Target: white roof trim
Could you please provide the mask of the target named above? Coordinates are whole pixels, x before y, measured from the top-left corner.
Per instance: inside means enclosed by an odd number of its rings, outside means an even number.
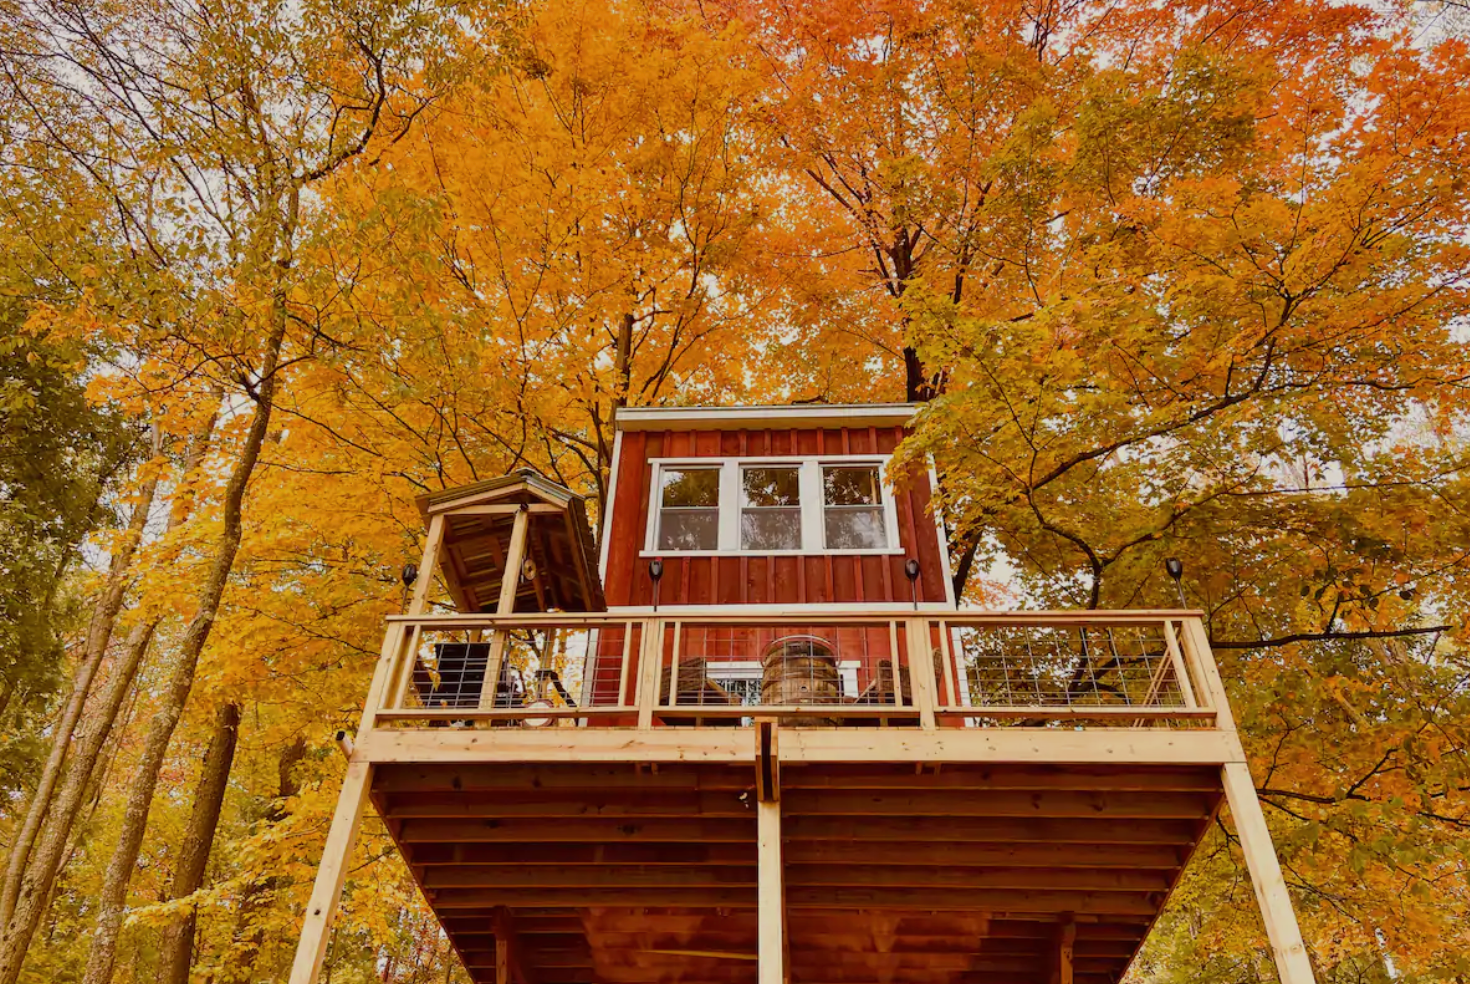
[[[627,407],[617,410],[616,429],[627,431],[666,430],[716,430],[872,426],[898,426],[910,423],[920,404],[858,404],[852,405],[803,404],[776,406],[692,407]]]

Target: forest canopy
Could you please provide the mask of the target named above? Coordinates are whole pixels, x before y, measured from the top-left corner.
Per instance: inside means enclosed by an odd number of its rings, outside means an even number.
[[[1464,981],[1470,967],[1470,681],[1470,11],[1454,0],[563,0],[129,0],[14,0],[0,5],[0,786],[0,983],[284,980],[342,772],[332,735],[356,724],[388,615],[405,604],[400,571],[424,545],[415,496],[529,467],[604,506],[619,407],[913,400],[921,409],[893,469],[933,461],[958,595],[990,608],[1165,608],[1202,608],[1320,981]],[[1234,832],[1224,819],[1209,834],[1132,973],[1138,981],[1254,982],[1275,978]],[[381,823],[368,821],[328,959],[333,983],[467,980]],[[1169,556],[1185,561],[1179,589],[1164,572]]]

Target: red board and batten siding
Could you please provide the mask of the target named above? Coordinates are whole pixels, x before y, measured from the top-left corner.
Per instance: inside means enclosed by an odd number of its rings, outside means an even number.
[[[659,605],[701,605],[852,603],[910,603],[913,595],[903,569],[907,558],[920,562],[919,601],[946,603],[947,565],[938,529],[928,510],[930,491],[928,472],[917,474],[895,491],[901,555],[707,556],[682,557],[676,552],[662,554],[664,569]],[[646,541],[652,473],[650,458],[798,457],[892,453],[905,434],[901,426],[754,430],[633,430],[622,432],[603,589],[609,607],[651,605],[652,584],[642,550]]]

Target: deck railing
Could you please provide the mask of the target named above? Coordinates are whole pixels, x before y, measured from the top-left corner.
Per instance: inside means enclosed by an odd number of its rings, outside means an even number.
[[[761,717],[800,727],[1207,727],[1213,724],[1220,685],[1202,626],[1195,613],[1162,611],[1013,613],[899,611],[769,615],[734,613],[726,609],[638,614],[431,615],[392,617],[384,650],[388,667],[370,710],[374,727],[742,727]]]

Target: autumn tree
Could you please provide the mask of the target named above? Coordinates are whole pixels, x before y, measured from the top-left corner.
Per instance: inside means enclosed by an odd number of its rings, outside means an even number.
[[[423,489],[490,476],[528,464],[600,500],[612,454],[612,414],[622,405],[697,398],[717,402],[753,392],[781,393],[784,380],[760,373],[761,347],[780,327],[772,318],[783,286],[765,267],[759,248],[771,217],[759,182],[764,173],[756,75],[745,66],[738,35],[707,32],[698,18],[652,4],[587,1],[538,7],[526,23],[511,63],[470,72],[415,135],[391,150],[392,168],[357,171],[334,188],[335,207],[354,233],[352,323],[342,328],[364,343],[342,348],[312,381],[332,395],[286,411],[334,432],[339,448],[374,449]],[[397,341],[391,350],[367,341],[384,335]]]
[[[129,805],[103,891],[87,980],[109,979],[127,889],[162,761],[187,701],[239,548],[246,491],[266,439],[282,370],[327,342],[313,330],[310,275],[296,257],[311,218],[302,201],[313,185],[377,145],[402,135],[425,104],[421,82],[451,22],[432,6],[175,5],[106,10],[45,2],[8,8],[6,66],[15,89],[31,112],[27,133],[79,165],[118,213],[116,235],[132,248],[132,263],[94,288],[87,314],[127,335],[146,360],[126,375],[144,391],[204,374],[245,401],[230,408],[246,422],[234,434],[213,538],[168,683],[130,789]],[[14,981],[43,911],[63,850],[69,818],[57,815],[34,853],[11,859],[26,869],[0,943],[0,981]],[[61,735],[53,757],[63,756],[69,735]],[[190,840],[207,854],[211,836]]]

